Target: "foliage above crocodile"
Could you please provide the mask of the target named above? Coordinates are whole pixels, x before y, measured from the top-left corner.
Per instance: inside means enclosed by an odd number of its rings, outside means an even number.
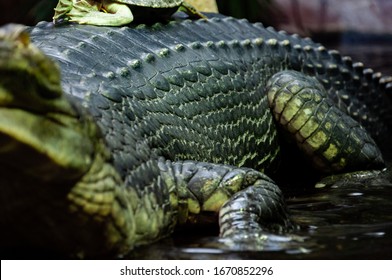
[[[30,30],[31,40],[46,56],[42,55],[19,31],[2,31],[0,49],[0,140],[3,147],[0,151],[2,198],[1,213],[2,243],[50,248],[75,255],[90,256],[112,253],[124,253],[138,245],[151,242],[171,233],[176,225],[187,223],[204,223],[219,217],[222,236],[240,239],[245,235],[257,239],[266,229],[281,231],[293,228],[280,190],[268,176],[274,177],[284,142],[282,134],[294,141],[316,168],[325,173],[330,173],[383,168],[383,159],[373,139],[388,153],[388,140],[391,136],[391,80],[311,41],[242,20],[224,17],[193,21],[174,21],[170,23],[117,28],[76,25],[55,26],[43,22]],[[57,66],[45,56],[57,62],[61,70],[61,89]]]

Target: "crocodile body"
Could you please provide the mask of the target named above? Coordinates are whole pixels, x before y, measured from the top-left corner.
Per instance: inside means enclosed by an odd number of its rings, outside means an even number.
[[[63,244],[60,249],[68,247],[75,251],[85,251],[87,255],[107,250],[123,252],[136,245],[150,242],[170,233],[177,223],[200,222],[198,215],[204,212],[217,212],[225,201],[241,188],[234,182],[241,181],[240,185],[257,185],[262,179],[264,192],[254,195],[251,189],[243,196],[250,199],[259,195],[274,199],[267,208],[272,217],[277,216],[283,226],[290,226],[284,209],[277,205],[282,203],[279,190],[272,186],[272,181],[260,173],[252,173],[254,169],[272,176],[279,161],[280,143],[276,122],[271,111],[266,88],[273,75],[284,70],[294,70],[316,78],[339,109],[354,118],[366,128],[382,148],[391,135],[390,81],[333,51],[329,51],[308,39],[304,39],[242,20],[224,17],[205,20],[173,22],[161,25],[114,28],[73,25],[55,27],[44,22],[30,30],[32,42],[61,66],[62,88],[72,103],[82,104],[93,117],[103,135],[111,155],[110,162],[119,176],[112,180],[124,182],[128,194],[116,199],[116,208],[130,207],[135,214],[133,219],[112,209],[113,225],[104,233],[110,240],[108,247],[96,249],[92,243],[101,241],[91,238],[90,222],[80,223],[69,233],[71,241],[58,238]],[[103,191],[98,188],[85,192],[82,187],[73,189],[68,197],[73,212],[82,211],[100,221],[104,211],[82,206],[91,202],[99,204],[91,194]],[[339,171],[378,168],[383,164],[377,153],[374,159],[363,156],[358,166],[353,159],[347,168]],[[234,204],[222,208],[228,213],[247,208],[265,210],[264,205]],[[51,244],[47,237],[42,241],[33,239],[31,243],[57,245],[58,239]],[[222,215],[222,227],[229,227],[224,218],[230,216],[230,222],[236,221],[234,215]],[[45,236],[46,227],[37,231],[37,236]],[[210,191],[219,189],[223,182],[229,191]],[[41,209],[33,220],[52,208]],[[129,207],[125,198],[135,202]],[[364,152],[359,150],[356,155],[360,158]],[[323,146],[315,154],[322,153]],[[53,211],[53,221],[57,214]],[[31,206],[38,202],[32,201]]]
[[[241,125],[245,132],[258,130],[251,123],[249,127],[242,125],[252,119],[252,111],[266,111],[266,102],[256,97],[259,107],[254,107],[253,100],[242,108],[219,102],[227,97],[213,92],[230,92],[235,85],[244,92],[253,92],[262,91],[268,79],[275,73],[283,69],[292,69],[316,76],[325,85],[334,101],[340,109],[360,122],[381,145],[390,134],[390,101],[384,93],[389,90],[389,79],[383,79],[380,73],[374,73],[369,69],[364,69],[362,63],[353,63],[349,57],[343,57],[335,51],[329,51],[317,43],[268,28],[264,28],[261,24],[251,24],[244,20],[227,18],[208,21],[188,21],[181,23],[173,22],[166,26],[159,24],[151,27],[139,26],[137,29],[71,26],[66,28],[35,28],[32,33],[32,39],[45,53],[59,62],[62,70],[64,91],[84,99],[91,93],[104,93],[100,95],[90,95],[91,99],[97,98],[96,104],[104,102],[106,107],[111,108],[118,102],[124,102],[123,114],[134,110],[125,108],[133,103],[124,101],[123,91],[137,102],[151,99],[161,103],[160,97],[175,99],[163,102],[177,108],[175,114],[182,119],[186,113],[189,118],[201,119],[199,115],[207,115],[207,109],[212,118],[208,117],[208,122],[215,123],[214,116],[220,107],[233,107],[234,113],[244,116]],[[261,165],[257,160],[249,159],[248,150],[277,150],[266,146],[263,140],[260,147],[244,138],[240,145],[254,145],[245,148],[244,155],[238,154],[237,144],[233,145],[223,136],[228,134],[227,127],[209,128],[203,119],[186,133],[194,141],[194,134],[207,133],[206,138],[198,140],[204,149],[188,149],[188,143],[182,148],[180,143],[165,145],[166,155],[176,155],[176,159],[183,158],[192,158],[199,160],[215,158],[214,161],[237,165],[245,165],[263,169],[270,164]],[[171,95],[164,97],[165,92],[175,91],[189,84],[195,84],[195,90],[211,96],[214,100],[204,99],[200,101],[190,93],[180,101]],[[224,157],[216,144],[209,148],[207,130],[222,136],[217,142],[226,142],[221,149],[230,149]],[[249,137],[260,139],[267,128],[261,128],[260,133]],[[103,121],[115,118],[115,116],[104,116]],[[145,108],[144,104],[135,104],[135,108]],[[115,142],[121,139],[121,135],[114,135]],[[217,124],[226,120],[219,115],[215,119],[223,119]],[[220,83],[216,84],[216,79],[223,79]],[[101,126],[106,133],[107,125]],[[95,102],[87,106],[96,107]],[[268,156],[258,155],[260,159]],[[210,106],[203,106],[204,101]],[[238,133],[233,131],[234,138]],[[130,116],[131,122],[135,116]],[[179,132],[173,138],[178,138]],[[242,68],[242,73],[237,72]]]

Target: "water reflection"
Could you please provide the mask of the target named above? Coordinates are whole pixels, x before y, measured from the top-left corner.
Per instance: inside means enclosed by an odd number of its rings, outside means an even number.
[[[200,237],[200,234],[183,233],[153,245],[140,248],[131,253],[127,258],[168,259],[323,259],[392,259],[392,188],[391,171],[390,170],[377,177],[372,179],[354,181],[347,183],[337,184],[320,189],[311,188],[306,191],[293,189],[286,193],[287,201],[294,221],[300,226],[300,230],[290,234],[281,235],[267,234],[260,236],[259,244],[253,244],[254,250],[243,241],[234,246],[226,240],[220,240],[212,235]],[[225,245],[232,247],[230,251]]]

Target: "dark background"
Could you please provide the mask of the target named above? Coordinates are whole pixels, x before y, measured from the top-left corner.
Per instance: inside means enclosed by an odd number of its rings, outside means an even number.
[[[301,33],[307,32],[332,31],[345,31],[344,28],[352,28],[365,29],[369,32],[375,31],[380,32],[380,27],[377,22],[381,22],[381,32],[392,34],[392,1],[388,0],[216,0],[221,13],[239,18],[246,18],[253,22],[260,21],[267,25],[280,26],[287,26],[293,30],[297,30]],[[42,20],[50,21],[53,14],[53,10],[59,0],[0,0],[0,24],[12,22],[33,25]],[[347,26],[347,22],[351,21],[356,18],[359,24],[355,25]],[[339,11],[340,15],[336,15],[336,11]]]
[[[0,0],[0,24],[10,23],[8,22],[22,23],[28,25],[33,25],[42,20],[50,21],[53,14],[53,10],[59,0]],[[264,0],[260,1],[254,0],[219,0],[217,3],[221,12],[225,14],[241,18],[247,18],[253,21],[260,21],[265,19],[266,12],[271,6],[271,0]]]

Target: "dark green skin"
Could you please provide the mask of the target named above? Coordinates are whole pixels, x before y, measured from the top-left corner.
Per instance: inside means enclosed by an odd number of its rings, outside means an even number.
[[[264,28],[261,24],[251,24],[244,20],[226,18],[210,20],[174,22],[166,26],[158,24],[151,27],[144,26],[133,29],[127,29],[75,25],[54,28],[39,26],[32,30],[32,41],[48,55],[60,63],[64,91],[89,101],[86,106],[103,114],[107,111],[115,115],[120,113],[120,109],[110,110],[97,109],[98,105],[114,109],[118,102],[126,103],[121,111],[130,115],[131,121],[146,114],[126,107],[146,108],[141,104],[132,104],[124,99],[129,98],[141,103],[150,98],[158,98],[165,95],[167,99],[171,98],[185,82],[185,86],[194,87],[199,92],[204,90],[201,82],[210,83],[209,87],[221,92],[231,90],[232,84],[250,91],[255,91],[255,85],[249,85],[248,79],[257,84],[260,91],[273,74],[283,69],[292,69],[314,76],[325,85],[329,96],[341,110],[351,116],[365,127],[385,153],[390,151],[385,143],[391,134],[391,80],[364,68],[362,64],[352,62],[350,58],[341,56],[338,52],[326,50],[320,45],[309,40]],[[184,152],[183,158],[201,160],[216,157],[216,161],[237,165],[239,160],[226,158],[238,153],[237,147],[223,157],[217,150],[213,155],[207,149],[197,152],[186,145],[182,147],[164,147],[169,158],[176,159]],[[168,104],[175,108],[179,117],[183,114],[177,106],[188,100],[168,100]],[[192,106],[185,114],[205,113],[199,106]],[[248,44],[257,39],[263,39],[263,46],[259,48]],[[104,123],[116,116],[104,116],[96,120]],[[257,162],[248,160],[244,165],[259,168]],[[159,52],[168,48],[171,54],[160,57]],[[225,76],[230,82],[222,81],[218,86],[215,80]],[[268,150],[262,143],[262,149],[254,145],[249,149]],[[146,82],[159,72],[165,74],[156,76],[150,83]],[[282,46],[283,40],[288,40],[291,46]],[[277,40],[276,44],[270,45],[267,40]],[[183,45],[180,51],[175,50],[176,45]],[[149,91],[155,91],[151,97],[147,96]],[[242,66],[241,73],[233,76],[232,72],[239,72]],[[108,128],[104,124],[102,128],[105,133]],[[122,136],[116,135],[114,139],[118,140]],[[195,95],[188,99],[200,98]],[[86,93],[94,93],[87,98]],[[218,103],[215,107],[225,106]],[[237,81],[232,76],[239,77]],[[241,115],[247,112],[239,111]]]
[[[259,220],[245,221],[250,232],[260,224],[282,229],[292,227],[278,187],[267,177],[254,169],[273,177],[279,161],[281,140],[278,136],[278,129],[269,105],[266,90],[274,87],[267,84],[273,75],[287,69],[316,77],[319,82],[313,87],[325,89],[330,101],[365,127],[386,154],[390,152],[385,140],[391,137],[391,85],[388,79],[372,72],[333,51],[329,51],[308,39],[303,39],[241,20],[230,18],[215,18],[207,20],[173,22],[167,25],[139,26],[135,28],[112,28],[76,25],[52,26],[43,22],[30,30],[32,42],[48,56],[58,62],[61,69],[63,90],[72,102],[83,104],[100,128],[112,157],[112,163],[127,187],[135,190],[139,197],[152,193],[155,197],[155,207],[163,210],[168,221],[158,231],[137,240],[134,245],[150,242],[171,232],[175,224],[189,222],[206,222],[187,208],[188,198],[199,201],[205,212],[222,210],[220,215],[223,237],[234,233],[226,228],[234,221],[245,219],[241,214],[228,218],[227,213],[241,213],[241,209],[255,209]],[[382,168],[383,161],[373,142],[362,129],[356,136],[369,142],[373,149],[368,154],[360,147],[350,154],[349,164],[342,169],[335,170],[331,163],[325,162],[325,172],[339,172]],[[261,187],[248,189],[223,206],[219,195],[210,206],[205,188],[210,182],[208,178],[217,183],[228,182],[229,196],[248,185]],[[168,202],[173,187],[177,196],[178,209]],[[107,250],[126,251],[118,244]],[[240,188],[229,180],[241,179]],[[313,153],[310,158],[318,158],[321,148]],[[186,185],[187,193],[181,195],[181,184]],[[303,87],[315,85],[313,81],[306,80]],[[250,202],[235,203],[241,196]],[[235,235],[241,236],[241,230],[233,230]],[[264,221],[262,212],[269,212]],[[279,74],[271,80],[280,80]],[[98,253],[92,248],[91,254]]]

